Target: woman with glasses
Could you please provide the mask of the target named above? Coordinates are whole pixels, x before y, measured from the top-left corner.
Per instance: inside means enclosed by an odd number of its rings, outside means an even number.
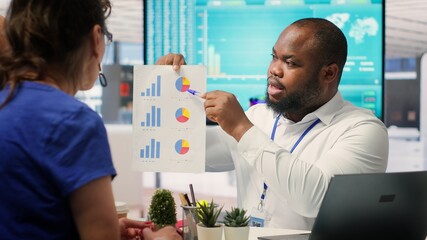
[[[126,219],[118,222],[113,198],[111,182],[116,174],[111,156],[105,127],[99,115],[74,97],[77,91],[92,88],[99,74],[106,43],[104,39],[112,40],[112,36],[107,30],[105,21],[111,10],[110,0],[11,0],[4,25],[4,29],[9,49],[0,51],[0,202],[0,239],[128,239],[142,233],[142,229],[148,225]],[[144,230],[148,235],[147,239],[162,234]],[[180,238],[175,231],[169,230],[170,239]]]

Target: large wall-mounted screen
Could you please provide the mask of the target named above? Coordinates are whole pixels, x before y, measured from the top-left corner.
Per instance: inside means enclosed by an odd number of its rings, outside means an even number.
[[[348,58],[340,85],[340,89],[345,99],[358,106],[372,110],[378,118],[383,118],[383,79],[384,5],[383,0],[238,0],[169,0],[145,0],[145,64],[154,64],[156,59],[169,52],[182,53],[186,58],[188,64],[206,65],[208,73],[207,85],[208,91],[218,89],[234,93],[245,110],[251,105],[265,98],[267,69],[271,59],[271,50],[281,31],[288,25],[298,19],[308,17],[319,17],[328,19],[336,24],[346,35],[349,47]]]

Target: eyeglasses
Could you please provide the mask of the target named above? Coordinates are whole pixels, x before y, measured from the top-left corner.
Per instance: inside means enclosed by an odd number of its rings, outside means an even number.
[[[102,30],[102,31],[104,35],[104,39],[105,43],[107,46],[111,44],[113,41],[113,34],[111,33],[107,30]]]

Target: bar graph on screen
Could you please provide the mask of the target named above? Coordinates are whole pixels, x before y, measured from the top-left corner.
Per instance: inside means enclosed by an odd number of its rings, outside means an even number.
[[[266,78],[269,64],[271,60],[271,50],[284,27],[299,19],[309,17],[318,17],[330,20],[342,30],[348,40],[348,56],[339,88],[344,98],[356,105],[370,110],[381,119],[383,115],[384,80],[383,76],[384,40],[384,0],[269,0],[240,0],[236,1],[220,0],[212,1],[198,0],[165,1],[145,0],[144,7],[147,18],[145,22],[145,62],[152,65],[159,57],[169,53],[182,53],[185,57],[187,64],[202,65],[207,66],[207,91],[221,90],[233,93],[245,110],[256,103],[262,102],[266,94]]]

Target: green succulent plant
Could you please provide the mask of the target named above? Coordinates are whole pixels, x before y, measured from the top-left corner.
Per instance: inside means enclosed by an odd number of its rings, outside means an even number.
[[[155,224],[157,228],[161,228],[168,225],[173,225],[174,227],[177,222],[176,211],[176,204],[174,199],[172,195],[172,192],[166,189],[157,189],[153,194],[151,202],[148,213],[151,221]]]
[[[230,212],[226,210],[226,213],[224,217],[224,224],[229,227],[243,227],[248,225],[250,218],[250,216],[247,216],[246,213],[247,212],[245,209],[237,208],[232,207]]]
[[[223,207],[218,208],[218,205],[213,202],[213,200],[209,203],[205,201],[200,203],[198,203],[197,214],[198,212],[199,221],[203,226],[208,227],[215,227],[217,222],[217,220],[221,212]]]

